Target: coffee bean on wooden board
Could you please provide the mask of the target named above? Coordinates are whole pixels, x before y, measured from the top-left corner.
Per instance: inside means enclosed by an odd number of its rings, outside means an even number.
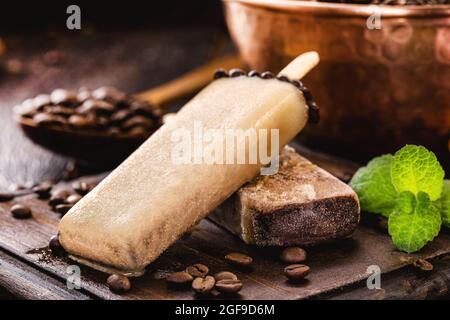
[[[243,285],[241,281],[240,280],[224,279],[225,280],[220,280],[216,282],[215,287],[219,292],[224,293],[236,293],[240,291],[242,289]]]
[[[201,294],[205,294],[211,292],[215,285],[215,281],[214,277],[210,276],[205,276],[207,277],[198,277],[193,280],[192,285],[192,289],[196,292]]]
[[[74,205],[68,204],[59,204],[55,206],[55,211],[63,215],[67,213],[73,206]]]
[[[61,189],[63,190],[59,190],[53,193],[52,194],[48,202],[49,205],[53,207],[57,207],[56,206],[61,204],[65,204],[66,202],[67,197],[71,194],[70,193],[68,190]]]
[[[65,250],[61,244],[59,240],[59,235],[54,235],[56,236],[52,236],[49,242],[49,248],[54,256],[61,256],[65,255],[66,251]]]
[[[251,265],[253,261],[253,260],[250,256],[240,253],[233,252],[226,255],[225,258],[228,261],[232,264],[238,266],[244,266],[246,267]]]
[[[129,279],[125,276],[118,274],[113,274],[109,276],[107,280],[107,284],[109,288],[112,292],[120,294],[128,292],[131,288],[131,283]]]
[[[214,273],[214,277],[216,281],[225,280],[238,280],[238,278],[234,273],[227,271],[222,271],[215,274]]]
[[[33,187],[32,191],[36,194],[37,194],[39,199],[48,199],[50,196],[51,191],[53,187],[53,183],[50,181],[45,181]]]
[[[286,267],[285,266],[284,273],[285,275],[289,280],[296,281],[304,279],[310,272],[310,268],[308,266],[301,264],[293,264]]]
[[[69,195],[66,199],[66,203],[72,205],[76,204],[80,199],[81,201],[82,196],[78,194],[73,194]]]
[[[14,200],[14,194],[10,192],[5,192],[3,193],[4,192],[0,193],[0,202],[7,202],[12,200],[13,198]]]
[[[298,263],[303,262],[307,259],[307,254],[305,250],[301,248],[297,247],[288,247],[283,250],[280,255],[280,260],[283,262],[290,264]]]
[[[30,208],[24,205],[20,204],[16,204],[11,207],[10,211],[13,217],[17,219],[27,219],[32,217],[32,212]]]
[[[72,188],[73,188],[75,192],[82,196],[86,195],[87,193],[91,191],[91,186],[87,183],[83,181],[79,181],[72,184]]]
[[[434,268],[432,264],[426,260],[422,259],[420,259],[415,261],[414,260],[413,266],[419,269],[424,272],[431,272],[433,269]]]
[[[186,270],[187,273],[194,277],[204,277],[209,273],[209,269],[206,265],[198,263],[187,267]]]
[[[167,275],[166,278],[165,278],[168,283],[174,285],[183,285],[191,283],[193,280],[193,279],[192,275],[191,275],[185,271],[182,271],[178,272],[174,272]]]

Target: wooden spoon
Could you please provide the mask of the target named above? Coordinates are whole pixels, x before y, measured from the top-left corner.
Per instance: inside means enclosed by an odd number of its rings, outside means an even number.
[[[105,168],[112,168],[121,162],[147,139],[145,137],[138,137],[123,133],[119,134],[113,136],[104,132],[85,131],[66,129],[56,127],[38,126],[33,120],[17,115],[16,118],[24,132],[32,141],[46,148],[61,154]],[[170,82],[137,94],[135,96],[142,100],[149,102],[151,106],[156,106],[161,107],[169,102],[181,97],[197,92],[205,86],[212,80],[213,74],[217,69],[222,68],[228,69],[242,67],[243,63],[237,56],[226,56],[211,61],[205,65],[190,72]]]

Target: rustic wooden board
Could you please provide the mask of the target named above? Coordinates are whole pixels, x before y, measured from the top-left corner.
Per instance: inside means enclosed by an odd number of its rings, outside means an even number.
[[[389,237],[384,232],[374,228],[362,225],[357,230],[352,238],[309,249],[309,264],[313,271],[306,281],[295,284],[286,281],[282,271],[284,265],[277,260],[279,251],[275,248],[255,248],[245,245],[237,238],[207,220],[203,220],[188,238],[178,241],[155,262],[150,265],[147,273],[143,277],[133,279],[133,291],[121,296],[111,293],[105,285],[106,275],[86,267],[82,267],[82,288],[81,293],[105,299],[192,299],[196,297],[192,291],[169,290],[162,279],[168,272],[181,270],[190,264],[200,262],[207,264],[213,272],[224,270],[230,270],[237,273],[244,283],[244,288],[236,298],[245,299],[302,299],[324,294],[364,280],[368,276],[366,272],[368,265],[378,265],[384,274],[408,265],[420,258],[433,258],[450,252],[450,236],[444,233],[436,240],[419,254],[407,255],[394,250]],[[16,220],[7,212],[12,202],[0,204],[0,247],[32,265],[38,270],[43,270],[64,282],[67,276],[66,270],[68,266],[75,263],[69,259],[52,257],[46,248],[48,241],[57,231],[59,215],[49,210],[45,202],[29,196],[17,201],[28,204],[33,210],[33,220]],[[230,266],[224,261],[223,256],[232,251],[244,252],[252,256],[255,262],[251,271],[238,270]],[[350,163],[343,163],[334,158],[302,149],[314,162],[314,158],[321,159],[324,167],[333,168],[335,174],[343,176],[353,170]],[[87,178],[98,182],[104,175]],[[73,298],[81,298],[78,296],[74,293]]]

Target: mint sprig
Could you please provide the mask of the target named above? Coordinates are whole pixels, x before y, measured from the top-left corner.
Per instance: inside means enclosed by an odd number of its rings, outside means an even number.
[[[450,181],[444,181],[445,174],[434,153],[421,146],[407,145],[392,155],[388,154],[375,158],[364,167],[357,171],[349,184],[358,195],[362,210],[378,214],[388,218],[389,232],[395,245],[398,249],[409,253],[418,251],[435,238],[439,232],[442,223],[450,228]]]
[[[441,216],[438,208],[432,202],[427,194],[420,191],[417,196],[407,190],[399,194],[397,205],[398,204],[390,216],[388,222],[388,231],[392,238],[394,245],[400,250],[410,253],[418,251],[437,236],[441,227]]]

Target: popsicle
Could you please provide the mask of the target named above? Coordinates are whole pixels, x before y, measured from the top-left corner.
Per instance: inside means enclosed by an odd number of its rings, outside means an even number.
[[[62,219],[59,225],[59,240],[72,259],[105,272],[116,272],[131,276],[140,276],[147,265],[153,261],[185,232],[214,209],[246,182],[254,178],[267,163],[261,160],[255,162],[200,163],[193,161],[182,163],[174,161],[174,151],[180,144],[173,139],[181,132],[195,138],[196,132],[195,124],[200,122],[204,130],[212,129],[234,131],[242,130],[269,131],[277,130],[279,147],[284,146],[302,130],[309,118],[314,117],[317,108],[309,92],[298,80],[317,64],[319,59],[317,53],[309,52],[298,57],[279,73],[277,77],[267,72],[260,74],[253,72],[246,74],[240,70],[218,71],[213,81],[181,109],[174,118],[159,129],[93,190],[74,206]],[[236,146],[242,145],[241,152],[250,160],[251,142],[241,144],[236,139]],[[273,142],[267,135],[266,154],[272,154]],[[264,138],[256,135],[257,142]],[[196,155],[189,155],[189,161]]]

